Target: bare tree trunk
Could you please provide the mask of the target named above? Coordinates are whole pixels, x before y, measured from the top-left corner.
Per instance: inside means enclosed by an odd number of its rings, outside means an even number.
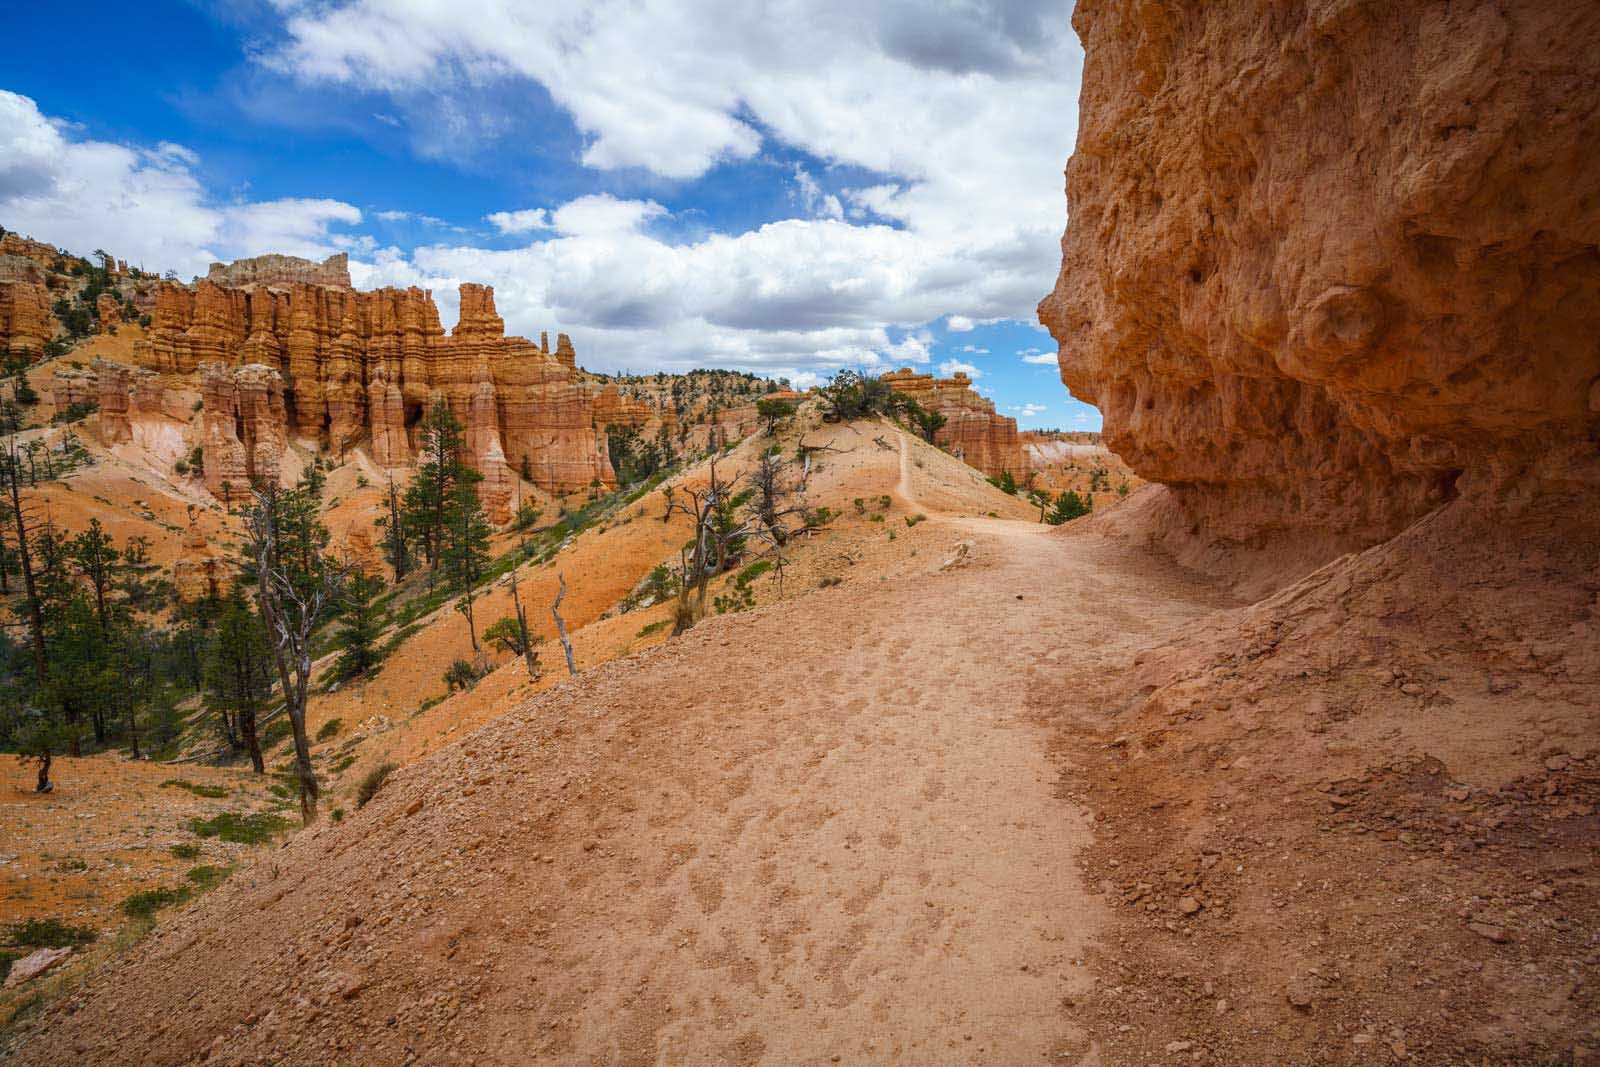
[[[525,612],[520,600],[515,570],[514,566],[510,573],[510,586],[516,619],[529,679],[535,681],[540,675],[537,652],[535,652],[527,624]]]
[[[238,718],[240,731],[250,754],[253,770],[258,774],[264,773],[264,762],[257,729],[256,711],[252,708],[247,710],[240,710]]]
[[[47,793],[53,791],[53,786],[48,779],[53,757],[47,748],[40,758],[35,792],[40,793]]]
[[[559,591],[551,610],[556,625],[570,675],[575,676],[577,672],[575,666],[573,650],[562,618],[559,612],[559,606],[566,593],[564,577],[558,574]]]

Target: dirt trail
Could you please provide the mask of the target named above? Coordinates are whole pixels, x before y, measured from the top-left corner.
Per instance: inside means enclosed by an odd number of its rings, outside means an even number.
[[[891,580],[866,577],[755,613],[709,620],[674,644],[589,672],[398,775],[377,801],[342,824],[310,832],[173,921],[98,979],[75,1013],[51,1011],[21,1062],[63,1062],[114,1049],[127,1064],[185,1062],[211,1048],[211,1064],[319,1055],[356,1063],[444,1062],[786,1063],[872,1062],[961,1063],[1094,1062],[1069,1006],[1089,985],[1084,948],[1103,918],[1099,898],[1085,893],[1076,862],[1090,835],[1084,812],[1060,798],[1045,731],[1025,710],[1044,663],[1070,646],[1078,669],[1121,670],[1140,649],[1205,612],[1204,594],[1113,542],[1019,522],[933,517],[938,532],[974,545],[967,565]],[[901,439],[900,493],[915,499]],[[142,1034],[145,1019],[172,1019],[162,1034]]]

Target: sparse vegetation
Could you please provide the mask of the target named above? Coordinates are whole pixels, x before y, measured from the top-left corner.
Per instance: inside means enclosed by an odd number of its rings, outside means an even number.
[[[191,819],[188,825],[191,832],[202,838],[216,838],[226,842],[251,845],[264,844],[289,828],[291,822],[279,816],[268,813],[223,812],[209,819]]]
[[[202,784],[179,779],[167,779],[161,783],[161,786],[181,789],[198,796],[210,798],[219,798],[226,797],[230,791],[227,787]]]
[[[358,808],[363,807],[373,799],[382,788],[388,778],[397,768],[395,763],[385,762],[374,768],[364,776],[358,786],[356,797]]]

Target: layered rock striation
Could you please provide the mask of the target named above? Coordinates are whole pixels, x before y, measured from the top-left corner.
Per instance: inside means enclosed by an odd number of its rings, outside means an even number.
[[[10,252],[0,252],[0,355],[10,352],[15,357],[33,360],[42,355],[45,345],[54,335],[56,323],[52,310],[45,271],[33,258]],[[15,236],[7,234],[8,241]]]
[[[1460,496],[1511,509],[1532,496],[1561,492],[1592,500],[1597,480],[1594,439],[1600,428],[1600,107],[1594,56],[1600,53],[1600,8],[1536,2],[1372,5],[1347,0],[1311,5],[1205,3],[1201,0],[1082,0],[1072,17],[1086,49],[1078,143],[1066,173],[1070,214],[1059,281],[1039,313],[1059,343],[1062,381],[1104,413],[1106,442],[1143,476],[1166,483],[1190,520],[1224,537],[1255,538],[1269,531],[1335,531],[1349,544],[1381,540],[1440,503]]]
[[[206,362],[232,366],[255,364],[281,374],[287,435],[314,441],[340,455],[364,440],[379,465],[401,467],[414,459],[414,429],[435,397],[443,398],[466,427],[470,459],[485,476],[484,500],[493,519],[505,521],[519,472],[547,492],[564,493],[615,482],[594,408],[601,387],[576,369],[573,345],[563,333],[554,348],[505,334],[490,287],[465,283],[460,289],[460,322],[446,335],[430,292],[414,289],[352,290],[342,256],[319,265],[278,255],[216,269],[192,287],[168,283],[158,291],[149,337],[135,348],[140,363],[165,372],[191,372]],[[238,477],[237,463],[229,459],[228,479]],[[207,447],[207,482],[213,481]]]
[[[992,478],[1007,472],[1020,477],[1027,467],[1014,418],[997,414],[993,402],[977,393],[966,375],[958,373],[952,378],[940,379],[928,374],[917,374],[908,367],[881,376],[891,389],[913,399],[924,408],[944,416],[947,422],[936,434],[934,442]]]
[[[282,458],[288,443],[288,427],[282,375],[275,369],[257,363],[234,367],[220,363],[201,364],[203,476],[208,491],[226,503],[248,501],[253,483],[276,484],[279,479]]]

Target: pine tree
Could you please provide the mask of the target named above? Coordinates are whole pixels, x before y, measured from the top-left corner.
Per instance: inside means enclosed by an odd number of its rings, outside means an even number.
[[[431,570],[436,570],[440,563],[449,526],[456,487],[465,471],[463,428],[442,398],[436,400],[421,425],[422,445],[418,469],[404,495],[403,506],[406,530],[421,548]]]
[[[257,727],[259,713],[271,697],[274,681],[274,664],[266,629],[237,586],[222,608],[205,661],[205,682],[208,705],[222,717],[225,732],[231,743],[241,743],[249,752],[254,770],[258,773],[265,772]]]
[[[459,596],[457,608],[466,618],[474,654],[481,655],[473,614],[476,586],[481,582],[488,563],[491,529],[479,499],[476,484],[480,477],[474,472],[466,470],[459,472],[449,501],[442,556],[450,586]]]
[[[377,643],[381,628],[381,615],[375,605],[375,599],[382,592],[384,584],[381,578],[356,573],[345,585],[341,602],[340,629],[336,636],[337,645],[342,651],[335,667],[336,678],[348,679],[366,675],[381,659]]]

